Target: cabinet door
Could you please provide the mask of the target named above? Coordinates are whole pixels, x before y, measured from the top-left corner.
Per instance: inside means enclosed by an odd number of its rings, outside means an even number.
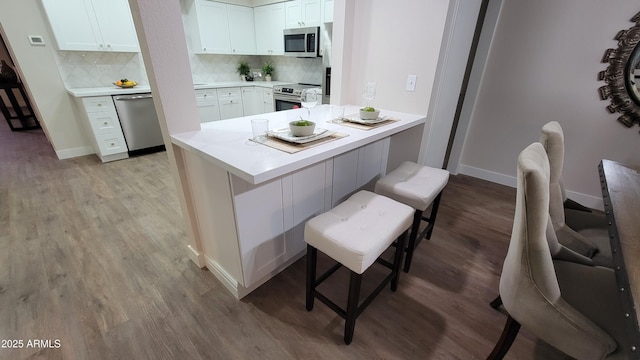
[[[264,88],[263,90],[262,103],[262,111],[263,113],[267,113],[274,112],[275,110],[273,94],[273,90],[270,88]]]
[[[256,55],[256,43],[254,17],[253,8],[227,4],[227,16],[229,27],[229,32],[231,53],[234,54]]]
[[[353,193],[354,193],[358,186],[358,160],[359,156],[358,149],[356,149],[345,153],[341,154],[333,158],[333,172],[331,206],[333,207],[344,200]]]
[[[327,23],[328,22],[333,22],[333,18],[334,2],[333,0],[324,0],[323,11],[323,22]]]
[[[289,176],[283,177],[282,183],[284,202],[284,211],[285,237],[288,254],[293,255],[299,253],[305,249],[304,234],[304,228],[307,221],[325,211],[325,192],[330,191],[327,187],[325,182],[326,176],[326,163],[324,161],[293,173]]]
[[[135,28],[130,10],[128,0],[92,0],[92,2],[99,28],[102,35],[103,45],[107,51],[130,52],[139,52],[139,47]]]
[[[59,0],[42,0],[42,4],[44,8],[53,32],[59,50],[92,51],[99,51],[102,41],[91,3],[85,0],[71,0],[65,1],[63,5]]]
[[[287,249],[284,236],[283,193],[280,179],[257,185],[250,184],[231,174],[231,182],[237,226],[244,280],[244,286],[248,287],[286,261]]]
[[[252,87],[242,87],[242,96],[243,112],[244,116],[254,115],[263,113],[262,110],[262,88]]]
[[[389,138],[385,138],[359,148],[358,161],[358,167],[357,188],[359,189],[363,188],[372,191],[374,190],[375,181],[385,174],[388,155],[389,143]]]
[[[194,53],[206,53],[227,54],[231,54],[231,48],[229,34],[229,29],[227,17],[226,4],[202,0],[195,0],[196,18],[198,36],[194,36]]]
[[[321,22],[321,5],[320,0],[302,0],[301,9],[301,14],[302,22],[304,27],[320,26]]]
[[[296,28],[303,27],[302,10],[302,4],[300,0],[290,1],[285,3],[285,22],[286,20],[285,27],[288,28]]]
[[[283,29],[285,28],[285,12],[283,3],[276,4],[261,6],[254,8],[254,16],[256,39],[256,50],[258,55],[284,55]]]

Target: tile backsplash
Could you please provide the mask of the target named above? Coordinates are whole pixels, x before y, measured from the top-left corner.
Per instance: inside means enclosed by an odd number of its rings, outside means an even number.
[[[79,88],[108,86],[119,79],[128,78],[136,81],[141,84],[149,84],[141,54],[137,53],[101,52],[57,51],[56,58],[61,77],[67,88]],[[274,80],[296,83],[305,83],[322,84],[323,67],[321,58],[305,59],[281,56],[202,55],[190,54],[190,61],[193,79],[194,83],[204,83],[224,81],[234,81],[240,79],[235,69],[239,61],[243,60],[248,62],[251,68],[260,69],[265,60],[271,61],[275,67]]]

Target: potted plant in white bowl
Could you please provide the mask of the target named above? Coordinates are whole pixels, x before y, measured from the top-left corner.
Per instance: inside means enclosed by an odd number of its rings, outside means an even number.
[[[249,64],[245,61],[240,61],[237,66],[236,70],[240,75],[240,77],[242,81],[246,81],[247,77],[250,73],[250,68]]]
[[[309,136],[314,134],[316,123],[311,121],[302,119],[302,116],[299,120],[293,121],[288,124],[290,129],[291,135],[298,137],[305,136]]]
[[[266,61],[262,67],[262,72],[264,77],[265,75],[265,80],[267,81],[271,81],[272,79],[272,74],[274,73],[275,69],[272,63],[268,61]]]

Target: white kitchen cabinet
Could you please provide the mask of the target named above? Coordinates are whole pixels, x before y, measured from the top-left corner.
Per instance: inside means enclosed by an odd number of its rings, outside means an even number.
[[[191,7],[188,12],[188,16],[191,24],[191,35],[193,52],[197,54],[231,54],[231,49],[230,36],[227,15],[227,8],[226,4],[211,1],[201,0],[194,0]]]
[[[242,87],[242,93],[243,115],[246,116],[255,115],[263,113],[262,108],[262,89],[254,86],[248,87]]]
[[[321,22],[321,0],[293,0],[285,3],[285,14],[286,28],[294,28],[307,27],[320,26]]]
[[[305,250],[304,233],[304,224],[311,218],[325,211],[325,192],[327,188],[325,182],[326,162],[321,162],[281,178],[263,184],[253,185],[231,174],[231,183],[236,219],[236,224],[243,274],[244,287],[249,287],[301,252]]]
[[[191,28],[190,32],[193,52],[197,54],[237,54],[252,55],[256,54],[255,26],[253,13],[253,9],[249,7],[228,4],[204,0],[194,0],[192,6],[188,9],[187,16]]]
[[[324,23],[333,22],[334,1],[332,0],[323,0],[323,20],[322,20]]]
[[[55,0],[41,0],[50,24],[59,50],[94,51],[139,52],[139,47],[136,32],[127,0],[68,0],[63,3]]]
[[[333,189],[331,197],[331,205],[332,207],[343,201],[357,190],[362,188],[373,191],[375,181],[386,173],[386,168],[389,149],[389,139],[386,138],[342,154],[333,158]]]
[[[285,17],[284,2],[274,4],[256,7],[254,9],[255,34],[256,42],[256,51],[258,55],[284,55],[283,29],[285,28]]]
[[[240,88],[221,88],[217,90],[218,100],[220,116],[220,119],[226,119],[238,117],[242,117],[244,112],[243,108],[243,104],[241,90]]]
[[[216,89],[204,89],[195,91],[196,97],[196,103],[200,117],[200,121],[201,123],[220,120],[220,116],[218,100],[217,93]]]
[[[231,54],[254,55],[256,54],[256,40],[254,16],[253,8],[249,7],[227,4],[227,16],[228,20]]]
[[[86,129],[92,140],[94,150],[100,159],[104,162],[127,158],[128,156],[128,150],[115,107],[111,96],[94,97],[76,98],[76,102],[82,112],[83,118],[86,124]]]
[[[273,89],[271,88],[262,88],[262,113],[267,113],[274,112],[275,110],[274,100],[273,93]]]

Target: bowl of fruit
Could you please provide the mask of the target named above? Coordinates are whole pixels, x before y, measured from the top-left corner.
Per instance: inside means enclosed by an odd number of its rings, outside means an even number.
[[[137,85],[137,82],[125,78],[120,80],[119,80],[113,84],[115,85],[122,88],[132,88]]]
[[[365,107],[360,109],[359,114],[361,119],[364,120],[375,120],[378,118],[380,111],[372,107]]]
[[[290,122],[289,125],[290,131],[292,136],[300,137],[303,136],[309,136],[314,134],[316,124],[314,122],[307,120],[302,119]]]

